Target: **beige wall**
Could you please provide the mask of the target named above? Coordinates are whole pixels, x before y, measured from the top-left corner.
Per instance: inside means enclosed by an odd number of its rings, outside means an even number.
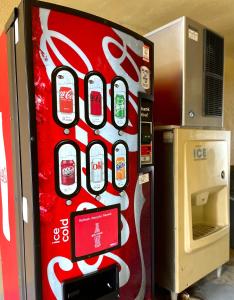
[[[225,57],[225,74],[224,95],[224,125],[225,129],[230,130],[231,130],[231,165],[234,165],[234,52],[232,56],[227,54]]]

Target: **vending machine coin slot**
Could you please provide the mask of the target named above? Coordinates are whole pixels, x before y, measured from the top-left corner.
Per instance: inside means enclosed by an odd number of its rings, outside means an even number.
[[[126,187],[128,183],[128,171],[129,167],[128,160],[128,152],[129,152],[127,144],[123,141],[118,141],[113,145],[112,152],[112,183],[115,189],[119,191],[123,191]]]
[[[141,102],[140,109],[141,109],[139,119],[140,117],[140,140],[139,147],[140,147],[139,151],[140,155],[139,162],[140,168],[144,167],[145,166],[149,166],[153,164],[153,114],[152,116],[153,103],[152,98],[141,93],[140,98],[140,104]]]
[[[106,82],[104,78],[101,73],[93,71],[91,71],[86,75],[84,80],[85,88],[85,115],[87,123],[93,128],[95,129],[99,129],[103,127],[105,125],[107,117],[106,114],[107,105],[106,102]]]
[[[75,196],[79,191],[81,186],[80,173],[80,151],[78,146],[75,142],[68,140],[64,140],[56,145],[54,153],[54,162],[55,184],[55,190],[59,196],[66,199]]]
[[[97,195],[101,194],[105,189],[108,183],[107,164],[107,151],[106,147],[104,143],[100,141],[93,141],[87,146],[86,165],[86,169],[87,189],[88,189],[90,193]]]
[[[119,273],[117,265],[111,265],[111,266],[101,270],[86,275],[63,283],[63,300],[111,300],[119,298]]]
[[[69,128],[73,126],[78,122],[79,118],[79,101],[78,82],[78,78],[75,72],[72,68],[66,66],[62,66],[54,69],[52,73],[52,93],[53,115],[54,119],[57,124],[62,127]]]
[[[119,204],[81,211],[73,212],[71,215],[71,245],[72,261],[74,262],[78,261],[102,254],[113,250],[118,248],[121,246],[120,213],[120,205]]]
[[[117,76],[112,80],[111,87],[111,100],[112,120],[113,124],[116,128],[120,130],[128,126],[128,111],[129,91],[127,81],[123,78],[119,76]]]

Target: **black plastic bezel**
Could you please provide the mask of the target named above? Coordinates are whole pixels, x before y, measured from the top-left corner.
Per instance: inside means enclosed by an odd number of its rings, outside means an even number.
[[[122,77],[120,76],[115,76],[111,83],[111,110],[112,122],[115,128],[119,130],[121,130],[128,126],[128,115],[129,97],[129,89],[127,81]],[[115,102],[114,95],[115,97],[114,90],[114,85],[116,81],[121,80],[124,84],[126,88],[126,120],[123,126],[120,126],[115,123],[115,118],[114,114],[115,108]]]
[[[99,129],[105,126],[107,119],[107,106],[106,87],[106,81],[102,74],[100,72],[94,71],[89,71],[91,72],[87,73],[84,79],[84,86],[85,104],[85,118],[87,123],[91,128],[95,129]],[[94,75],[98,76],[101,80],[103,84],[103,121],[98,125],[93,124],[90,119],[90,115],[89,98],[89,92],[88,81],[91,76],[95,76]]]
[[[121,247],[121,219],[120,208],[120,204],[116,204],[114,205],[106,206],[92,209],[84,210],[80,211],[72,212],[70,216],[70,222],[71,242],[71,261],[74,262],[87,259],[96,256],[112,251]],[[78,215],[83,215],[108,210],[115,209],[117,208],[118,210],[118,243],[116,246],[105,249],[104,250],[91,253],[84,256],[77,257],[75,254],[75,217]]]
[[[102,141],[96,140],[95,140],[88,144],[86,154],[86,178],[87,188],[89,192],[95,195],[99,195],[104,192],[107,186],[108,182],[108,178],[107,155],[107,149],[105,145]],[[96,145],[94,144],[98,144],[102,146],[104,151],[104,165],[105,163],[104,172],[104,185],[102,189],[98,191],[93,190],[90,184],[90,150],[93,145]]]
[[[79,147],[74,141],[68,140],[64,140],[60,142],[55,146],[54,155],[54,167],[55,185],[55,189],[57,194],[62,198],[69,199],[77,195],[80,190],[81,186],[81,168],[80,155],[80,151]],[[75,148],[76,152],[76,161],[77,187],[75,191],[71,194],[65,194],[61,191],[60,187],[59,176],[60,167],[59,169],[59,151],[62,146],[66,144],[69,144],[73,146]]]
[[[127,186],[129,181],[129,149],[127,143],[121,140],[120,140],[116,142],[115,142],[112,147],[112,184],[116,190],[120,191],[120,192],[126,189]],[[124,145],[124,146],[126,149],[126,182],[124,186],[123,187],[119,187],[116,185],[115,174],[115,148],[120,144]]]
[[[59,66],[54,69],[51,76],[52,92],[52,105],[53,117],[56,123],[60,126],[64,128],[70,128],[74,126],[78,123],[79,119],[79,92],[78,81],[78,77],[75,71],[71,68],[67,66]],[[57,95],[56,78],[57,74],[63,70],[70,72],[74,79],[74,89],[75,93],[74,97],[75,105],[75,116],[74,120],[70,123],[66,124],[62,122],[58,119],[57,112],[58,112],[57,105]]]

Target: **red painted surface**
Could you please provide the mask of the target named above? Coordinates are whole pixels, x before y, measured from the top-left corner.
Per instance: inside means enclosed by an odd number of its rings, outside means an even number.
[[[154,112],[154,126],[169,125],[175,125],[180,126],[182,121],[182,96],[183,98],[182,91],[182,71],[178,72],[172,69],[169,77],[163,78],[159,78],[155,80],[154,87],[154,95],[155,99]],[[156,77],[157,78],[157,74]]]
[[[150,299],[151,279],[149,275],[145,283],[145,267],[151,268],[146,258],[150,260],[150,241],[143,240],[140,227],[144,227],[148,218],[141,219],[142,210],[145,216],[150,214],[150,208],[143,199],[141,188],[137,186],[138,175],[137,171],[138,155],[137,143],[138,139],[138,100],[137,93],[144,90],[140,86],[140,67],[144,65],[151,69],[150,63],[143,61],[142,55],[130,48],[139,44],[139,49],[143,49],[143,43],[125,34],[121,36],[112,27],[76,16],[43,9],[33,8],[33,37],[35,90],[37,118],[38,152],[40,207],[41,244],[43,300],[61,299],[61,285],[64,280],[75,278],[113,264],[118,264],[120,273],[120,296],[122,300],[134,300],[140,294],[139,299]],[[121,203],[121,215],[122,247],[107,254],[76,263],[71,263],[70,215],[74,211],[110,205],[116,203]],[[111,161],[112,145],[121,138],[111,124],[110,97],[111,93],[110,89],[112,80],[117,75],[123,76],[129,84],[129,94],[132,101],[128,104],[130,125],[124,131],[130,151],[129,156],[129,166],[131,171],[129,183],[126,189],[126,197],[121,198],[119,194],[113,187],[111,181]],[[71,128],[69,136],[64,134],[64,129],[55,123],[52,112],[52,95],[51,74],[55,67],[65,65],[72,67],[76,71],[79,78],[80,119],[75,127]],[[77,143],[81,151],[81,169],[82,186],[80,191],[72,200],[72,205],[67,206],[65,200],[56,195],[54,175],[54,151],[56,144],[65,139],[69,139]],[[98,71],[104,76],[107,84],[107,123],[101,131],[101,135],[95,135],[93,129],[88,126],[84,118],[84,90],[84,76],[90,71]],[[86,190],[86,168],[85,161],[87,144],[94,140],[100,140],[106,145],[108,154],[109,181],[106,190],[99,201]],[[144,247],[144,256],[140,255],[144,243],[146,243]],[[105,42],[109,44],[109,48],[104,50]],[[151,195],[147,194],[148,202]],[[142,205],[142,209],[137,209]]]
[[[0,112],[2,115],[2,123],[3,135],[0,140],[1,146],[1,151],[5,152],[6,161],[2,152],[0,158],[1,161],[0,166],[2,166],[0,172],[1,173],[0,180],[0,244],[1,248],[2,270],[4,297],[5,300],[20,299],[19,290],[19,283],[18,279],[19,277],[18,260],[16,238],[15,201],[13,176],[12,153],[11,127],[10,112],[10,87],[8,75],[8,65],[7,42],[7,37],[5,33],[0,36]],[[9,222],[9,235],[4,233],[3,227],[5,226],[5,233],[8,231],[6,225],[8,222],[6,221],[5,225],[3,223],[3,214]],[[3,196],[3,186],[4,184],[4,191],[6,187],[8,188],[7,197]],[[3,204],[4,200],[8,202],[8,210]]]

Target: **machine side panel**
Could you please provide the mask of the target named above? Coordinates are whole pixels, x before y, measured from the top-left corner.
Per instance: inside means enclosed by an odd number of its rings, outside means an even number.
[[[175,23],[163,28],[148,36],[149,39],[154,42],[154,54],[155,58],[154,69],[155,76],[154,85],[154,95],[155,99],[154,114],[154,123],[156,126],[165,125],[180,125],[182,121],[182,112],[183,84],[183,19],[181,18]]]
[[[18,255],[16,231],[17,233],[16,223],[15,206],[14,181],[12,151],[11,120],[10,107],[10,89],[8,65],[7,42],[7,35],[3,33],[0,37],[0,45],[1,49],[0,54],[0,100],[1,98],[0,105],[0,195],[1,217],[0,225],[1,229],[0,233],[2,266],[2,271],[4,295],[4,300],[20,299],[19,282]]]
[[[175,281],[174,277],[175,271],[175,233],[174,235],[175,227],[174,213],[175,209],[174,204],[174,189],[173,176],[174,178],[173,169],[174,162],[173,151],[173,140],[166,142],[163,141],[163,131],[155,131],[155,139],[157,142],[156,152],[155,157],[156,157],[155,170],[157,174],[155,178],[156,188],[157,193],[155,199],[155,246],[156,252],[155,267],[156,265],[155,272],[156,282],[158,286],[166,288],[173,291],[175,287]]]
[[[26,212],[24,220],[24,236],[23,245],[25,253],[25,266],[24,270],[25,274],[25,289],[26,299],[36,299],[41,300],[40,289],[41,284],[39,260],[40,260],[39,249],[39,236],[37,222],[39,218],[39,208],[37,186],[37,177],[35,174],[37,167],[37,161],[35,158],[35,148],[36,140],[34,128],[35,122],[32,96],[33,92],[32,75],[32,62],[31,64],[32,55],[30,51],[31,40],[31,36],[30,32],[31,28],[31,19],[30,15],[31,9],[31,1],[22,1],[18,9],[18,40],[15,45],[16,73],[17,82],[18,104],[19,128],[20,147],[21,167],[22,193],[24,204],[24,212]]]

